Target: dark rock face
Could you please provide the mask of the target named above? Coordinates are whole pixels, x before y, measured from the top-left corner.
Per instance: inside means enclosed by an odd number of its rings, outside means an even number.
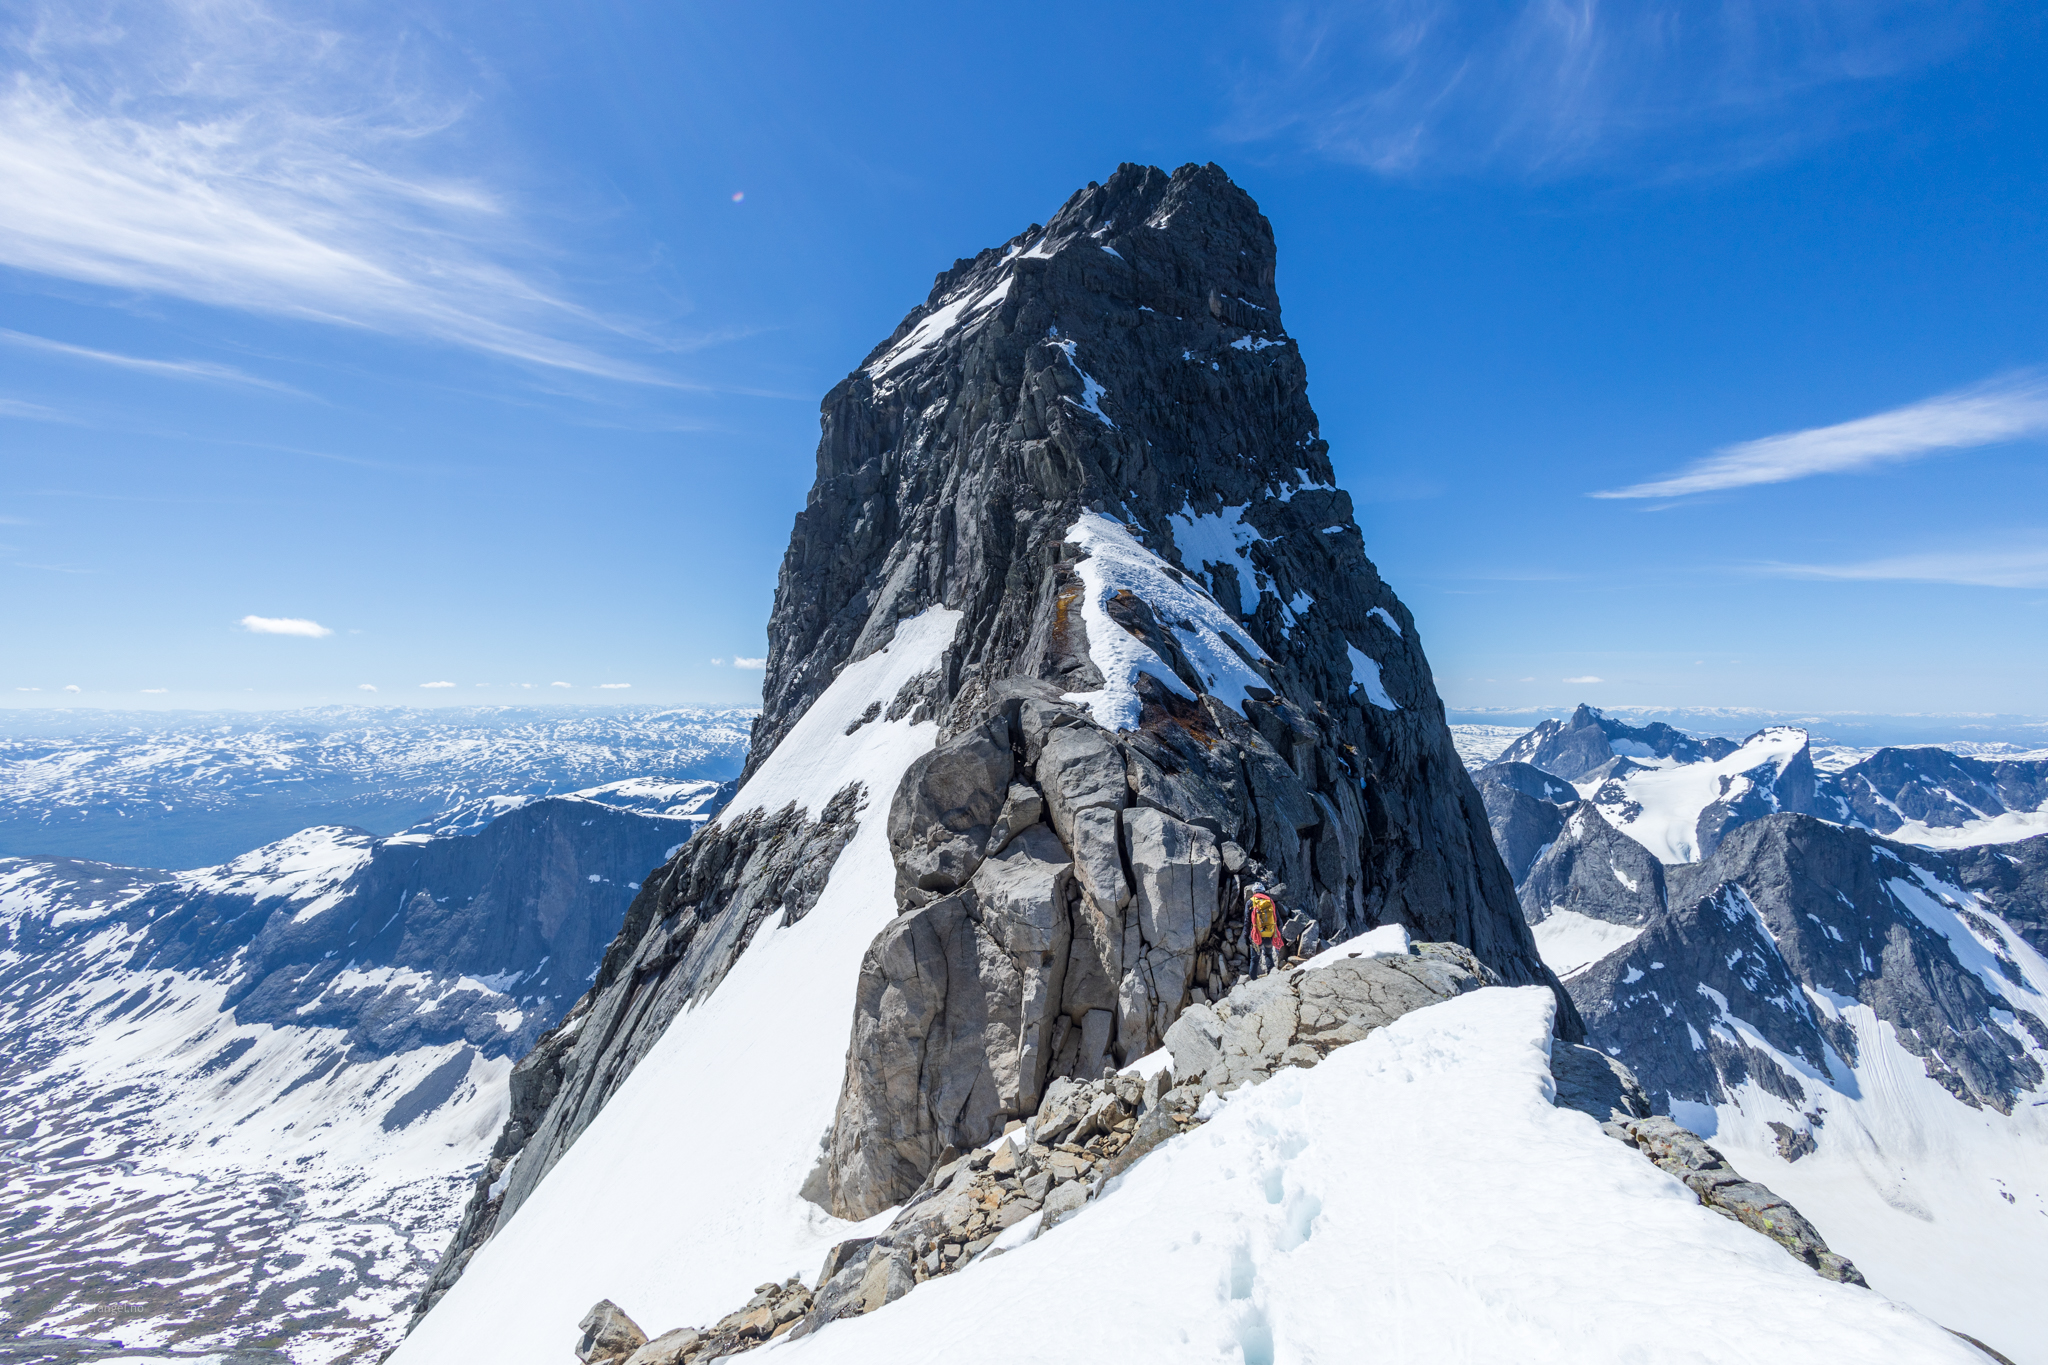
[[[1952,854],[1962,886],[1989,898],[1993,908],[2022,938],[2040,952],[2048,955],[2048,834],[2012,843],[1963,849]]]
[[[1710,859],[1669,871],[1670,908],[1628,946],[1574,977],[1569,985],[1587,1020],[1589,1041],[1627,1060],[1660,1101],[1724,1102],[1730,1086],[1750,1078],[1799,1109],[1858,1055],[1854,1033],[1812,1002],[1813,997],[1858,1000],[1893,1027],[1897,1041],[1961,1102],[2009,1112],[2018,1094],[2038,1088],[2045,1076],[2020,1039],[2048,1047],[2048,1024],[1994,992],[1914,906],[1999,951],[2000,928],[1941,888],[1959,884],[1950,856],[1891,844],[1866,832],[1799,815],[1774,815],[1737,828]],[[1747,1040],[1736,1019],[1792,1064],[1789,1068]],[[2021,977],[2009,959],[1997,969],[2011,981]]]
[[[1595,709],[1582,703],[1568,719],[1545,721],[1506,749],[1497,764],[1525,763],[1569,781],[1582,780],[1617,756],[1677,758],[1681,763],[1721,758],[1738,747],[1724,738],[1696,738],[1660,722],[1638,727],[1608,718]]]
[[[2013,811],[2032,811],[2048,802],[2048,760],[1990,761],[1958,755],[1939,748],[1885,748],[1835,775],[1826,785],[1833,808],[1819,812],[1889,835],[1909,819],[1937,828],[1952,827]]]
[[[1525,916],[1533,926],[1562,910],[1618,924],[1643,924],[1666,907],[1666,876],[1664,867],[1639,844],[1611,827],[1591,802],[1580,802],[1563,811],[1559,832],[1532,863],[1518,891]]]
[[[1542,850],[1559,836],[1565,819],[1560,807],[1577,801],[1577,792],[1570,784],[1528,764],[1517,762],[1491,765],[1473,775],[1488,816],[1490,830],[1513,880],[1519,887]]]
[[[1373,568],[1306,398],[1306,367],[1281,323],[1271,226],[1216,166],[1126,167],[1074,195],[1050,221],[940,273],[928,300],[823,400],[817,480],[793,529],[769,626],[769,665],[747,775],[761,767],[843,668],[891,644],[900,623],[938,606],[961,615],[953,641],[934,671],[868,713],[937,722],[940,744],[894,791],[850,795],[843,815],[768,835],[741,819],[708,830],[642,896],[588,997],[529,1063],[551,1103],[512,1120],[548,1140],[520,1161],[502,1203],[516,1207],[686,999],[714,988],[783,879],[821,886],[863,800],[886,807],[901,917],[874,942],[861,969],[844,1089],[820,1174],[806,1190],[837,1211],[881,1209],[911,1192],[947,1147],[982,1143],[1063,1077],[1089,1077],[1150,1050],[1186,1004],[1226,988],[1243,962],[1238,911],[1249,880],[1263,878],[1331,940],[1386,922],[1467,946],[1509,982],[1557,985],[1536,954],[1474,790],[1455,752],[1411,616]],[[497,1217],[482,1190],[442,1285]],[[1576,1035],[1579,1022],[1560,989],[1560,1030]]]

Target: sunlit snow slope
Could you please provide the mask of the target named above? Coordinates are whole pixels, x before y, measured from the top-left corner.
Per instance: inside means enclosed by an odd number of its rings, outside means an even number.
[[[846,666],[743,787],[719,820],[795,803],[816,813],[850,781],[865,784],[867,803],[819,901],[796,925],[764,926],[713,994],[678,1016],[528,1200],[473,1257],[463,1276],[399,1347],[394,1365],[490,1360],[493,1365],[560,1365],[587,1308],[609,1297],[642,1322],[712,1321],[764,1280],[814,1274],[827,1247],[860,1229],[829,1217],[799,1195],[834,1118],[861,954],[895,912],[894,869],[885,832],[888,804],[908,766],[936,741],[936,723],[863,718],[935,666],[956,631],[960,613],[933,607],[898,626],[891,646]]]
[[[1826,1282],[1768,1240],[1702,1207],[1687,1189],[1577,1112],[1553,1107],[1548,1058],[1552,998],[1539,988],[1500,988],[1414,1011],[1308,1070],[1292,1069],[1231,1095],[1207,1124],[1147,1157],[1068,1222],[1015,1250],[922,1285],[900,1301],[782,1348],[778,1358],[850,1365],[1041,1361],[1396,1362],[1752,1362],[1778,1348],[1811,1362],[1983,1362],[1984,1357],[1917,1313],[1868,1290]]]

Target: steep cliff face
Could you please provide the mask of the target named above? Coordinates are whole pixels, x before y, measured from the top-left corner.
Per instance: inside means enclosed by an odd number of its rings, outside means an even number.
[[[846,1057],[837,1095],[823,1104],[803,1192],[838,1216],[865,1216],[911,1191],[949,1148],[985,1141],[1061,1076],[1092,1076],[1154,1049],[1181,1010],[1224,987],[1245,968],[1238,908],[1252,879],[1277,887],[1299,935],[1340,938],[1383,923],[1468,946],[1507,982],[1557,986],[1537,955],[1479,799],[1455,752],[1412,618],[1372,566],[1307,400],[1305,364],[1281,323],[1272,232],[1253,202],[1215,166],[1127,167],[1075,194],[1050,221],[942,272],[929,298],[824,399],[817,482],[791,536],[771,620],[764,707],[739,795],[716,823],[648,882],[589,994],[515,1077],[514,1168],[480,1193],[435,1293],[494,1229],[529,1201],[680,1013],[709,999],[757,936],[819,917],[863,924],[866,955],[833,977],[835,1027],[803,1045]],[[1560,989],[1560,1032],[1576,1037],[1579,1022]]]

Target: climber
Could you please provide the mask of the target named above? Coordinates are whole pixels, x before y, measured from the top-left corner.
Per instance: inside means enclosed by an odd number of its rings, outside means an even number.
[[[1273,895],[1263,882],[1254,882],[1248,891],[1245,909],[1246,934],[1250,944],[1249,974],[1254,980],[1260,975],[1262,954],[1265,970],[1273,970],[1284,953],[1284,944],[1281,938],[1279,908]]]

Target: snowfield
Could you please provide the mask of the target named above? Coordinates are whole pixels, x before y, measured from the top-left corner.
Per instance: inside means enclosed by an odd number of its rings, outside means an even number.
[[[960,613],[936,607],[900,624],[890,647],[846,666],[719,817],[794,803],[816,811],[850,781],[865,782],[868,800],[816,906],[794,926],[767,923],[710,998],[679,1015],[529,1199],[476,1253],[462,1277],[391,1358],[394,1365],[487,1361],[494,1365],[563,1365],[590,1304],[610,1297],[641,1323],[672,1325],[715,1321],[767,1279],[815,1275],[828,1247],[867,1226],[832,1219],[798,1193],[817,1162],[838,1101],[861,957],[896,910],[886,811],[906,768],[936,743],[937,723],[874,719],[846,734],[847,725],[937,665],[957,629]],[[877,1231],[894,1215],[891,1209],[870,1220]]]
[[[878,1313],[837,1323],[809,1339],[767,1348],[776,1360],[854,1365],[1111,1360],[1310,1365],[1360,1362],[1752,1362],[1787,1346],[1797,1360],[1983,1364],[1983,1357],[1924,1316],[1868,1290],[1826,1282],[1767,1239],[1700,1206],[1686,1188],[1577,1112],[1553,1108],[1548,1054],[1553,998],[1541,988],[1493,988],[1411,1013],[1310,1070],[1291,1070],[1227,1098],[1210,1123],[1148,1156],[1070,1221],[1009,1253],[924,1285]]]

